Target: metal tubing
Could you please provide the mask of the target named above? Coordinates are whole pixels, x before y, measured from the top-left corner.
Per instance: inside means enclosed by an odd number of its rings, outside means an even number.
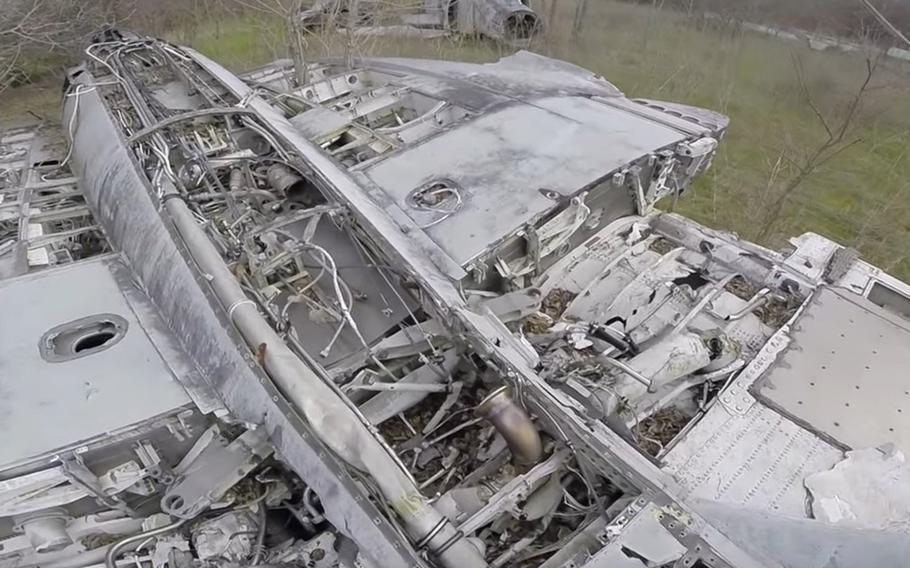
[[[634,379],[652,391],[652,381],[631,367],[620,361],[614,358],[606,356],[601,356],[596,359],[621,371]]]
[[[543,452],[542,442],[538,431],[525,410],[512,399],[509,385],[495,390],[478,405],[477,415],[490,421],[506,441],[512,453],[514,464],[522,466],[533,466],[541,459]]]
[[[115,563],[117,554],[124,548],[129,545],[149,538],[167,533],[177,529],[186,523],[190,519],[182,519],[176,522],[131,536],[119,541],[109,548],[106,553],[104,559],[105,568],[117,568]]]
[[[450,391],[451,387],[445,384],[428,384],[388,383],[378,382],[378,383],[355,385],[351,386],[345,390],[355,391],[359,390],[364,391],[387,392],[410,392],[433,393],[444,393]]]
[[[739,273],[731,273],[715,284],[702,298],[674,327],[672,334],[678,334],[722,292],[723,292],[728,283],[732,281],[735,277],[739,276]]]
[[[381,565],[403,568],[419,565],[417,554],[400,533],[391,534],[391,523],[378,518],[379,511],[349,476],[341,474],[341,460],[329,452],[310,424],[299,424],[299,410],[292,416],[280,400],[273,400],[274,389],[262,383],[260,374],[250,370],[250,354],[229,337],[224,325],[207,299],[213,296],[207,281],[192,278],[201,273],[193,259],[177,252],[182,239],[169,224],[159,219],[157,192],[146,183],[141,170],[133,167],[127,148],[122,143],[113,118],[107,115],[101,95],[95,90],[86,95],[78,110],[81,127],[74,131],[74,168],[82,175],[87,199],[94,210],[107,212],[99,217],[112,239],[130,260],[148,295],[162,302],[160,311],[198,365],[203,376],[191,380],[187,388],[208,397],[217,390],[236,418],[266,427],[273,444],[283,452],[290,468],[333,502],[327,517]],[[87,554],[94,554],[95,560],[85,564],[102,564],[106,547],[79,555],[60,568],[77,568]],[[71,98],[66,106],[67,121],[76,110]],[[213,397],[198,400],[206,407],[216,403]],[[87,72],[81,79],[90,83],[94,80]],[[130,207],[117,207],[123,203],[130,203]],[[163,175],[153,177],[159,183]]]
[[[240,190],[231,192],[229,196],[219,192],[206,192],[193,194],[187,197],[188,201],[196,202],[233,197],[256,197],[266,199],[276,199],[276,196],[269,192],[264,190]]]
[[[255,112],[250,110],[236,107],[229,107],[225,108],[210,108],[191,111],[167,118],[155,123],[151,126],[145,128],[137,132],[127,139],[127,144],[131,145],[168,127],[178,123],[198,118],[215,116],[236,115],[244,114],[251,115],[255,115]]]
[[[256,566],[260,564],[265,550],[265,542],[267,523],[267,511],[264,503],[259,503],[258,517],[259,525],[256,539],[253,550],[253,556],[250,562],[250,566]],[[267,490],[263,498],[269,494]]]
[[[751,300],[738,312],[728,315],[724,319],[727,321],[736,321],[741,319],[766,303],[770,298],[771,289],[767,288],[763,288],[755,294]]]

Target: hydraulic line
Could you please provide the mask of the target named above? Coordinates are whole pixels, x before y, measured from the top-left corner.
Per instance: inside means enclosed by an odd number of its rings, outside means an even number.
[[[120,551],[129,545],[146,539],[168,533],[176,530],[188,522],[189,519],[181,519],[176,522],[153,529],[139,533],[121,540],[116,543],[107,550],[104,559],[105,568],[116,568],[116,558]]]

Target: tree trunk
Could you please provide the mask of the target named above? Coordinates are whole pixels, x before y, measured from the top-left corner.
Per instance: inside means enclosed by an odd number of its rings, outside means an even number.
[[[349,0],[348,5],[348,21],[346,22],[345,37],[345,60],[347,68],[352,70],[354,66],[353,62],[354,54],[354,33],[355,29],[360,23],[360,13],[359,0]]]
[[[286,31],[289,45],[288,46],[294,67],[294,79],[297,86],[301,87],[307,84],[307,72],[306,41],[304,35],[304,31],[299,20],[299,10],[290,10],[286,19]]]
[[[587,9],[587,0],[578,0],[573,27],[573,36],[578,37],[582,33],[586,17]]]
[[[557,0],[549,0],[549,7],[547,21],[548,35],[552,40],[555,36],[555,32],[557,15]]]

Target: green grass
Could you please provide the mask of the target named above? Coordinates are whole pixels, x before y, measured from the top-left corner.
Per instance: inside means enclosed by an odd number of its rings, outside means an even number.
[[[576,41],[570,31],[575,2],[558,0],[557,18],[547,37],[536,40],[531,49],[581,65],[607,78],[631,97],[671,100],[713,109],[729,115],[732,122],[711,171],[695,183],[676,210],[703,223],[754,239],[763,226],[768,201],[793,177],[797,165],[825,139],[825,133],[801,90],[794,61],[801,61],[808,93],[824,115],[839,116],[865,76],[865,60],[861,55],[812,51],[801,45],[732,30],[706,28],[677,14],[605,0],[591,1],[585,31]],[[795,193],[764,244],[781,247],[788,237],[812,230],[860,249],[866,259],[910,281],[910,136],[910,67],[890,63],[878,71],[847,139],[856,142],[818,170]],[[167,35],[169,39],[188,44],[239,72],[284,55],[281,22],[235,18],[199,24]],[[510,48],[487,41],[470,39],[412,40],[376,38],[356,40],[357,54],[468,60],[478,62],[493,61],[511,52]],[[309,46],[313,57],[340,53],[339,37],[313,37]],[[5,100],[0,115],[7,113]]]
[[[222,22],[201,26],[189,32],[167,34],[166,39],[179,44],[188,45],[224,65],[236,70],[245,70],[256,67],[283,56],[283,33],[280,27],[271,22],[261,22],[255,19],[243,20],[232,19]]]

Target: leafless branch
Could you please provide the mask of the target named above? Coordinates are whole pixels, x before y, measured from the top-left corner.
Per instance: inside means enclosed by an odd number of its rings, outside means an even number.
[[[818,108],[815,103],[813,98],[810,93],[805,78],[805,73],[801,58],[793,54],[793,62],[796,73],[798,83],[802,94],[807,103],[825,130],[828,135],[829,139],[833,138],[834,134],[825,117]]]
[[[865,6],[891,35],[902,42],[906,46],[910,47],[910,39],[900,30],[879,10],[868,0],[861,0]]]
[[[855,129],[858,114],[884,52],[879,52],[876,56],[865,58],[865,74],[858,88],[848,101],[844,111],[835,121],[821,112],[806,84],[802,62],[795,58],[795,67],[801,90],[807,104],[826,132],[826,138],[810,151],[802,162],[791,161],[797,171],[773,197],[765,209],[764,220],[756,236],[756,240],[763,241],[767,239],[780,220],[786,204],[821,167],[862,141],[861,137],[850,135]]]
[[[0,55],[0,64],[3,64],[0,68],[0,93],[2,93],[9,85],[6,79],[10,77],[18,62],[21,52],[21,46],[17,45],[1,54]]]
[[[21,62],[38,53],[45,54],[49,52],[64,55],[79,46],[87,35],[107,20],[105,3],[80,0],[4,0],[0,15],[0,88],[6,87],[19,74]]]

